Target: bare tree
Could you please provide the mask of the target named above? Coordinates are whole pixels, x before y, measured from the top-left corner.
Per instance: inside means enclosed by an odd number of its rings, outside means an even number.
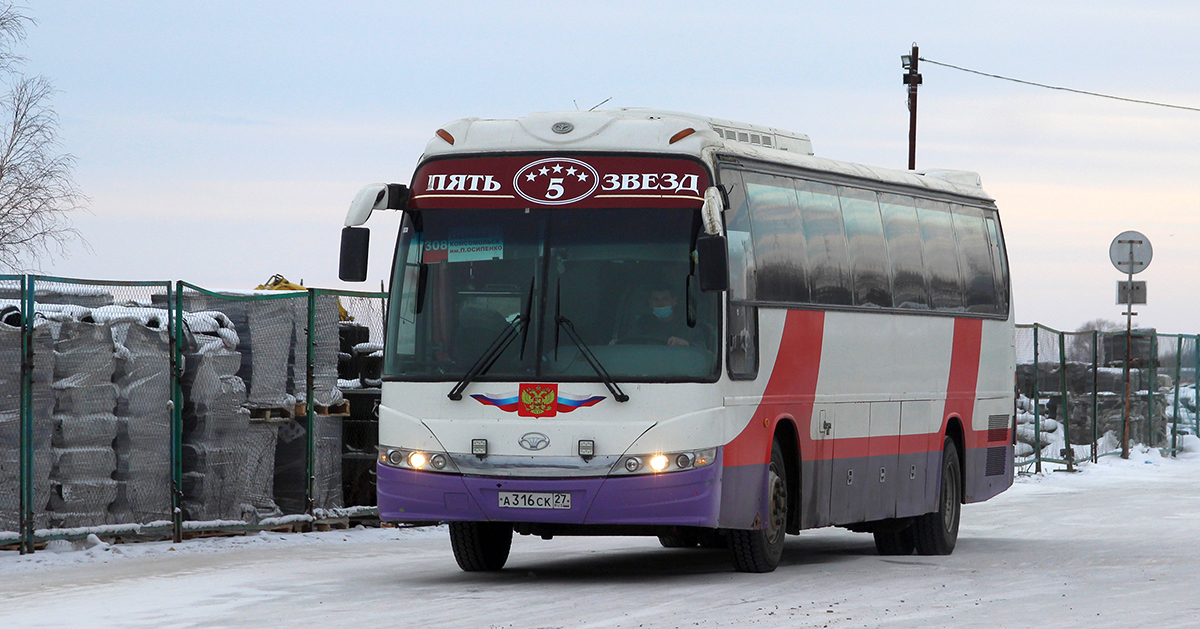
[[[1090,332],[1095,331],[1101,332],[1101,337],[1106,333],[1123,330],[1123,325],[1100,317],[1084,323],[1075,330],[1075,334],[1069,337],[1068,360],[1083,362],[1091,362],[1093,358],[1093,338]],[[1103,360],[1103,356],[1098,357]]]
[[[73,181],[74,157],[59,153],[58,118],[50,103],[55,90],[49,80],[40,76],[29,77],[14,71],[14,66],[24,60],[13,53],[13,46],[25,39],[25,24],[34,22],[11,5],[2,5],[0,9],[0,72],[7,77],[9,91],[0,101],[0,266],[15,271],[23,270],[24,263],[35,261],[45,254],[65,255],[65,244],[79,235],[71,225],[69,214],[82,207],[86,200]]]

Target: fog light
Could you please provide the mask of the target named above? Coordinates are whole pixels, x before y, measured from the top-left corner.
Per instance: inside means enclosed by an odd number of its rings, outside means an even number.
[[[471,446],[471,451],[473,455],[480,457],[486,456],[488,452],[488,443],[486,439],[472,439]]]
[[[447,459],[445,455],[441,454],[434,454],[430,459],[430,463],[432,467],[438,470],[441,470],[445,468],[447,463]]]
[[[649,464],[652,470],[656,472],[660,472],[666,469],[669,464],[669,459],[665,456],[660,454],[652,457]]]
[[[580,440],[578,443],[578,453],[580,457],[589,458],[594,456],[594,440]]]
[[[630,457],[625,460],[624,467],[629,472],[634,472],[641,468],[641,462],[638,458],[634,457]]]
[[[396,450],[388,450],[386,453],[386,462],[393,466],[401,466],[404,461],[404,457],[403,452]]]
[[[411,467],[415,469],[421,469],[427,464],[427,458],[425,454],[420,452],[412,452],[408,458],[408,462]]]

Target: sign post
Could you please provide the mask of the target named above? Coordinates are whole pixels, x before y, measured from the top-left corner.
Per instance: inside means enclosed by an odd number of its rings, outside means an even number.
[[[1126,273],[1128,279],[1124,282],[1118,282],[1118,303],[1126,306],[1125,316],[1127,320],[1126,337],[1126,353],[1124,359],[1124,373],[1125,391],[1123,421],[1122,452],[1122,459],[1129,459],[1130,413],[1131,408],[1130,391],[1130,364],[1132,357],[1132,325],[1133,307],[1135,303],[1146,304],[1145,282],[1133,282],[1133,275],[1141,272],[1147,268],[1152,258],[1152,247],[1147,237],[1138,231],[1121,232],[1111,243],[1109,252],[1111,263],[1120,271]]]

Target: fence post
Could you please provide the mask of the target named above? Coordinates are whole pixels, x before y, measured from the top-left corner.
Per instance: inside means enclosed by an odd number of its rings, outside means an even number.
[[[1149,383],[1146,387],[1147,391],[1146,416],[1146,447],[1154,447],[1154,410],[1155,395],[1157,388],[1158,346],[1158,337],[1157,332],[1150,335],[1150,366]]]
[[[1092,384],[1091,417],[1092,428],[1091,449],[1091,459],[1094,464],[1098,461],[1098,384],[1099,352],[1098,348],[1099,338],[1099,330],[1092,330],[1093,339],[1092,346],[1093,351],[1092,364],[1092,370],[1093,380]]]
[[[170,327],[172,416],[171,421],[172,517],[172,538],[175,543],[181,543],[183,530],[182,497],[182,446],[183,408],[182,389],[183,365],[182,354],[184,347],[183,287],[181,281],[176,281],[174,285],[168,284],[168,306]]]
[[[20,495],[19,506],[19,551],[21,555],[34,552],[33,481],[34,418],[33,413],[33,369],[34,365],[33,326],[35,320],[33,282],[33,276],[25,275],[21,279],[21,297],[22,351],[19,431],[19,491]]]
[[[1183,336],[1181,333],[1177,338],[1175,377],[1173,413],[1171,429],[1172,433],[1171,438],[1171,447],[1172,457],[1177,456],[1177,441],[1180,387],[1182,354],[1183,346]]]
[[[305,495],[306,513],[311,516],[314,514],[315,484],[315,449],[316,439],[314,434],[316,426],[315,417],[314,384],[315,350],[316,290],[310,287],[307,292],[307,326],[306,359],[307,363],[306,378],[306,418],[307,422],[306,447],[306,484]]]
[[[1033,328],[1034,336],[1033,340],[1034,358],[1034,381],[1033,388],[1034,434],[1035,473],[1041,473],[1041,451],[1040,408],[1040,374],[1039,345],[1038,341],[1040,324],[1035,323]]]
[[[1070,406],[1068,402],[1067,369],[1065,342],[1066,333],[1059,331],[1058,336],[1060,375],[1060,389],[1061,399],[1058,414],[1059,420],[1062,426],[1065,445],[1063,457],[1066,461],[1067,471],[1074,472],[1074,452],[1070,437],[1069,423],[1070,419]]]

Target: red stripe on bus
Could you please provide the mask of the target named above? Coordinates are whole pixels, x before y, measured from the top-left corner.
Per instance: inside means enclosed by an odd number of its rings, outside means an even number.
[[[797,421],[802,443],[807,442],[820,365],[825,312],[813,310],[788,310],[786,317],[778,354],[763,395],[767,400],[772,396],[799,396],[799,402],[786,405],[759,405],[749,423],[724,449],[724,466],[730,466],[769,463],[774,421],[781,411],[791,414]]]
[[[972,434],[972,418],[977,389],[981,348],[982,319],[956,319],[955,322],[949,378],[947,388],[947,394],[943,417],[947,421],[952,415],[958,416],[969,439]],[[931,445],[941,449],[941,443]],[[968,442],[967,447],[975,445]]]

